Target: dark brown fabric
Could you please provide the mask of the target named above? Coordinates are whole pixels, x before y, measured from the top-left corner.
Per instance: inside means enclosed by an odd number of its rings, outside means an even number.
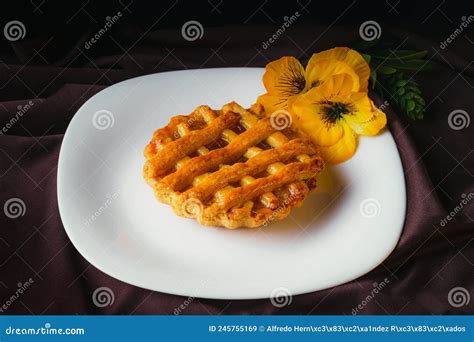
[[[231,301],[187,298],[146,290],[123,283],[106,275],[89,264],[76,250],[66,235],[59,216],[56,192],[57,160],[64,132],[75,112],[88,98],[111,84],[140,75],[164,71],[193,68],[263,66],[268,62],[283,55],[295,55],[306,61],[312,52],[348,44],[358,36],[358,27],[339,27],[335,25],[328,31],[326,26],[291,29],[286,37],[282,37],[267,49],[262,49],[262,43],[274,33],[275,28],[238,27],[206,28],[203,39],[190,43],[180,37],[180,29],[156,30],[152,27],[146,36],[130,27],[120,28],[102,38],[88,50],[84,48],[85,35],[66,48],[45,37],[13,43],[10,57],[0,64],[0,125],[5,126],[19,109],[32,101],[31,108],[0,137],[0,205],[14,197],[21,198],[26,204],[26,214],[16,219],[7,218],[0,210],[0,306],[17,290],[17,284],[33,279],[34,283],[2,313],[11,314],[172,314],[186,299],[188,304],[181,314],[350,314],[372,292],[373,284],[388,280],[388,285],[362,308],[357,314],[473,314],[474,298],[466,305],[456,308],[448,303],[448,292],[455,287],[463,287],[474,297],[474,258],[473,229],[474,206],[471,201],[453,219],[442,227],[441,220],[460,203],[464,196],[474,192],[473,124],[461,130],[453,130],[448,124],[448,116],[454,109],[464,109],[471,117],[474,112],[473,96],[474,70],[468,53],[472,47],[468,41],[459,37],[454,50],[439,50],[437,38],[432,41],[404,31],[393,31],[394,35],[407,40],[407,44],[426,47],[439,65],[436,71],[418,76],[428,104],[424,121],[416,122],[399,119],[389,106],[390,129],[396,140],[405,172],[408,197],[408,211],[402,236],[394,252],[376,269],[355,281],[322,291],[293,297],[290,305],[278,309],[267,300]],[[92,303],[92,291],[101,286],[109,287],[115,294],[114,304],[100,309]],[[466,51],[466,55],[457,55],[452,51]],[[120,47],[134,47],[125,53]]]

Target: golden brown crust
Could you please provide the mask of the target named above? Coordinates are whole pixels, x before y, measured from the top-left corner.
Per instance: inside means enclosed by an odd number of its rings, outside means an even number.
[[[152,139],[145,149],[144,154],[147,160],[144,169],[144,177],[154,190],[157,198],[163,203],[170,204],[178,215],[196,218],[200,224],[222,226],[229,228],[248,227],[257,227],[287,216],[292,208],[300,205],[309,192],[315,187],[316,177],[322,170],[323,164],[316,147],[304,138],[293,138],[294,134],[273,127],[270,117],[266,117],[260,105],[254,105],[248,110],[233,102],[226,105],[219,111],[215,111],[207,106],[201,106],[188,116],[177,116],[172,118],[167,126],[156,131]]]

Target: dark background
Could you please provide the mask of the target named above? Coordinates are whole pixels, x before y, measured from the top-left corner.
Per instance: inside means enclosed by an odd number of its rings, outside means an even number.
[[[447,228],[440,229],[440,220],[461,201],[461,196],[474,191],[473,124],[459,132],[449,129],[447,115],[457,108],[472,114],[474,38],[473,23],[444,50],[439,46],[473,11],[472,2],[438,1],[330,1],[302,0],[294,2],[270,1],[156,1],[151,5],[136,1],[32,1],[4,3],[0,17],[0,28],[13,19],[21,21],[26,27],[26,38],[12,43],[0,35],[0,122],[2,126],[11,119],[18,107],[31,99],[35,106],[0,138],[0,203],[19,195],[28,205],[27,215],[14,221],[0,214],[0,305],[14,292],[18,283],[31,277],[36,281],[31,289],[8,308],[7,314],[172,314],[185,298],[136,288],[109,277],[93,267],[76,251],[65,234],[58,212],[56,198],[56,164],[64,131],[77,109],[90,97],[111,84],[141,75],[171,70],[217,67],[260,67],[284,55],[294,55],[304,63],[313,53],[336,46],[348,46],[359,39],[359,25],[368,20],[376,20],[382,28],[382,38],[391,42],[395,48],[427,49],[429,59],[439,64],[435,70],[417,75],[416,79],[423,91],[427,104],[424,120],[414,122],[389,109],[390,127],[397,141],[404,165],[408,192],[408,213],[404,233],[394,253],[378,268],[356,281],[323,291],[294,297],[291,305],[276,309],[268,300],[242,301],[193,300],[182,314],[347,314],[370,293],[373,283],[388,278],[392,284],[359,314],[454,314],[473,313],[473,300],[461,308],[450,306],[447,301],[448,292],[455,287],[464,287],[474,296],[473,205],[466,207]],[[105,285],[115,292],[115,304],[99,309],[91,303],[92,291]],[[181,34],[181,25],[190,20],[198,20],[205,29],[202,39],[187,42]],[[293,15],[298,10],[299,19],[267,50],[261,46],[284,23],[284,17]],[[83,45],[104,26],[107,16],[114,16],[119,10],[123,16],[88,50]]]
[[[129,54],[151,52],[161,48],[165,48],[167,44],[146,44],[147,36],[140,38],[145,32],[152,36],[155,31],[169,30],[167,36],[170,42],[182,42],[179,29],[188,20],[197,19],[206,28],[218,28],[229,36],[233,35],[232,29],[236,28],[249,40],[257,41],[258,37],[253,31],[254,27],[263,27],[276,28],[282,23],[285,16],[290,16],[298,10],[301,15],[292,28],[304,27],[310,30],[316,26],[340,26],[357,27],[366,20],[374,20],[381,24],[385,30],[393,28],[403,29],[412,33],[434,38],[443,38],[457,28],[463,16],[469,16],[474,6],[466,1],[412,1],[402,0],[368,1],[357,0],[331,1],[302,0],[294,1],[238,1],[220,0],[198,1],[157,1],[148,3],[135,0],[107,1],[56,1],[33,0],[29,1],[11,1],[2,13],[1,26],[13,19],[19,20],[27,26],[27,39],[30,43],[22,49],[4,40],[0,43],[2,59],[6,62],[22,64],[33,54],[27,48],[54,38],[42,51],[40,56],[35,56],[28,65],[43,64],[59,64],[70,53],[72,48],[88,33],[93,34],[103,26],[106,17],[121,11],[124,15],[108,34],[119,41],[122,48],[129,50]],[[87,56],[96,57],[105,49],[111,54],[121,53],[121,49],[109,39],[103,39]],[[461,42],[454,42],[449,49],[458,52],[462,55],[472,57],[473,49],[463,49]],[[79,66],[88,62],[84,56],[75,60],[70,66]],[[144,42],[137,45],[137,38]],[[200,42],[195,42],[193,49],[198,46]],[[18,56],[19,48],[24,54]]]

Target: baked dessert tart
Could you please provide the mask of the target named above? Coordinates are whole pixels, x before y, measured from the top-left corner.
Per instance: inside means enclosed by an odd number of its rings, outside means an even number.
[[[315,145],[286,127],[279,127],[273,117],[265,114],[261,105],[256,104],[247,110],[233,101],[218,110],[213,110],[207,106],[199,106],[190,115],[173,117],[166,127],[157,130],[144,151],[146,162],[144,168],[144,178],[153,189],[158,200],[171,206],[178,215],[196,219],[200,224],[230,228],[247,227],[258,227],[285,218],[293,207],[298,207],[316,185],[316,177],[323,169],[323,162]]]

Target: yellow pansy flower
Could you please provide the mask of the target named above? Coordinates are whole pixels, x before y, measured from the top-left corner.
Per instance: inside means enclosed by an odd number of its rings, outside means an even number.
[[[267,113],[271,113],[281,109],[288,110],[297,97],[316,87],[320,86],[331,77],[337,74],[346,74],[353,78],[352,86],[354,91],[363,91],[367,92],[370,69],[367,63],[359,53],[346,47],[338,47],[315,54],[310,58],[306,70],[297,59],[293,57],[286,56],[267,64],[263,79],[266,93],[258,97],[257,102],[263,105]]]
[[[290,110],[293,117],[293,127],[307,136],[320,147],[323,158],[330,163],[340,163],[352,157],[357,148],[357,135],[376,135],[386,124],[386,115],[375,106],[363,89],[364,84],[359,82],[359,90],[355,90],[353,74],[340,73],[332,76],[320,85],[299,96],[291,103]]]

